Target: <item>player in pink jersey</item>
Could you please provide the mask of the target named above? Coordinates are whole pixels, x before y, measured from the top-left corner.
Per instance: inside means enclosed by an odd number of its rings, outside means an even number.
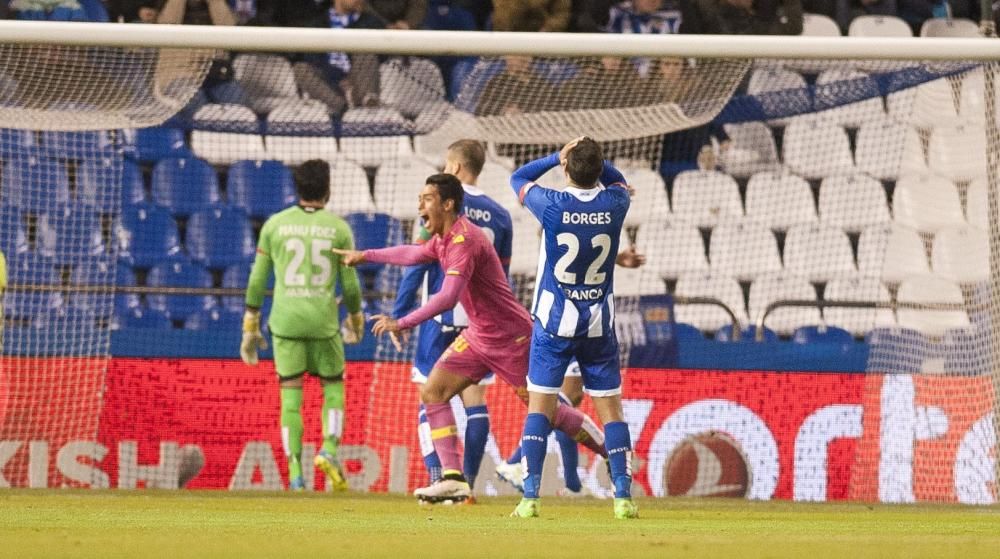
[[[449,400],[464,389],[480,380],[491,371],[513,387],[522,401],[527,402],[527,374],[532,326],[530,316],[513,295],[496,252],[484,233],[461,213],[463,191],[460,181],[452,175],[439,174],[428,177],[420,196],[420,214],[433,238],[423,245],[407,245],[363,252],[334,249],[348,266],[371,261],[405,266],[438,261],[445,274],[441,289],[420,308],[397,320],[385,315],[376,315],[372,332],[378,335],[388,332],[399,348],[398,335],[460,303],[466,310],[469,326],[441,356],[421,390],[434,446],[441,460],[443,471],[442,479],[428,487],[417,489],[414,495],[425,502],[464,501],[471,495],[471,489],[462,474],[456,424]],[[603,435],[591,419],[569,406],[559,405],[553,425],[604,457]]]

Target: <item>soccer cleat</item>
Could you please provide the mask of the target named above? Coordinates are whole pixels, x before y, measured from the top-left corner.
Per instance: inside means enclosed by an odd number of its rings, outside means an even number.
[[[535,498],[522,498],[510,516],[517,518],[534,518],[539,516],[539,510],[540,506],[539,499]]]
[[[498,478],[510,484],[522,494],[524,491],[524,471],[521,462],[511,464],[504,462],[496,467],[496,474]]]
[[[414,494],[421,503],[439,504],[450,504],[463,503],[472,497],[470,485],[463,479],[459,479],[446,477],[426,487],[415,489]]]
[[[296,477],[291,479],[288,486],[289,491],[296,491],[298,492],[305,491],[305,485],[304,481],[302,477]]]
[[[325,451],[320,451],[316,456],[314,460],[314,465],[322,471],[331,482],[332,489],[336,492],[348,491],[348,484],[340,464],[336,459]]]
[[[560,497],[571,498],[589,498],[594,496],[590,489],[583,485],[579,491],[573,491],[568,488],[562,488],[557,491],[556,495]]]
[[[638,510],[638,506],[633,502],[631,498],[614,498],[614,515],[616,519],[635,519],[639,517]]]

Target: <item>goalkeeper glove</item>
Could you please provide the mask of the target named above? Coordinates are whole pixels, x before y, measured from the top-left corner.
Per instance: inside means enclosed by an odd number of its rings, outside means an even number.
[[[345,344],[356,344],[361,342],[364,336],[365,317],[361,311],[354,313],[350,313],[342,326],[342,337]]]
[[[255,309],[247,309],[243,317],[242,338],[240,346],[240,355],[242,360],[249,365],[256,365],[258,362],[258,350],[263,350],[268,347],[267,342],[261,333],[260,328],[260,311]]]

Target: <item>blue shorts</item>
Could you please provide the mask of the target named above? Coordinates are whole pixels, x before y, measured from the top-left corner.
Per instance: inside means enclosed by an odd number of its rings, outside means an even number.
[[[446,327],[434,320],[429,320],[419,325],[418,330],[417,346],[411,371],[411,382],[425,384],[436,363],[444,352],[454,341],[461,332],[463,328]],[[490,385],[496,381],[492,371],[477,384],[484,385]]]
[[[616,336],[612,333],[598,338],[566,338],[547,333],[536,320],[533,328],[528,377],[528,391],[549,394],[558,394],[571,361],[575,358],[578,362],[585,390],[589,394],[596,397],[621,395],[621,378],[619,362],[619,348]]]

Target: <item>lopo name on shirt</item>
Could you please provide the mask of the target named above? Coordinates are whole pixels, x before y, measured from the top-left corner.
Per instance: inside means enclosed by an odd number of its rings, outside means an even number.
[[[489,210],[482,209],[478,208],[473,208],[465,207],[465,213],[468,218],[474,221],[478,221],[487,222],[491,221],[491,214]]]
[[[309,236],[315,238],[321,238],[332,239],[336,238],[337,233],[337,229],[333,227],[317,225],[307,225],[288,224],[279,226],[277,234],[282,237],[295,236]]]
[[[562,224],[594,225],[601,225],[610,224],[612,220],[611,212],[595,212],[591,213],[571,212],[563,212],[562,217]]]

